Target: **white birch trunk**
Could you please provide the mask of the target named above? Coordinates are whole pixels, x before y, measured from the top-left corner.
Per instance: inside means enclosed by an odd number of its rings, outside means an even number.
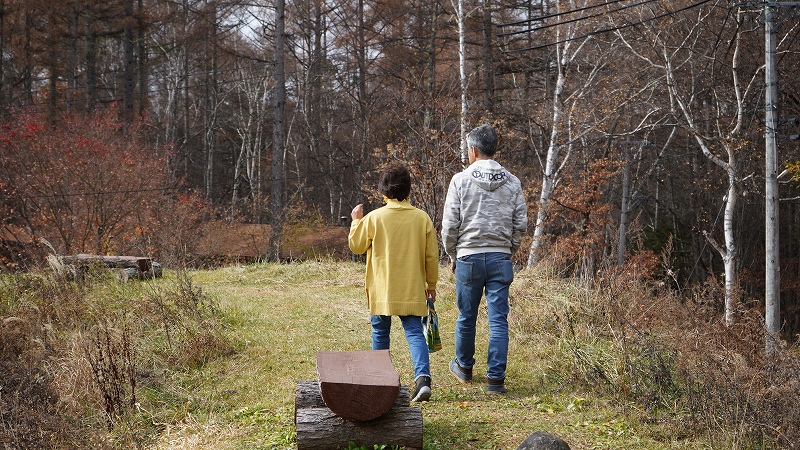
[[[464,25],[465,19],[463,0],[458,0],[457,9],[457,18],[459,34],[459,60],[460,76],[461,98],[460,137],[460,154],[462,163],[465,167],[468,163],[466,137],[467,133],[467,115],[468,111],[467,96],[466,58],[465,29]]]
[[[564,67],[561,60],[562,51],[565,56],[569,48],[569,44],[557,47],[558,63],[558,71],[556,85],[553,94],[553,104],[552,127],[542,180],[542,188],[539,199],[539,205],[527,267],[531,269],[539,260],[551,196],[557,184],[559,154],[560,150],[559,137],[560,130],[559,126],[562,113],[562,95],[564,90],[565,80]],[[557,33],[557,40],[561,34]]]

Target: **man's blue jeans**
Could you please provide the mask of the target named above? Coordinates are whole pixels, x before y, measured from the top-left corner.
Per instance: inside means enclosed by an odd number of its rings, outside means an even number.
[[[457,259],[455,272],[457,304],[459,313],[455,328],[455,357],[460,366],[468,369],[474,366],[476,324],[481,299],[485,291],[490,333],[487,354],[487,377],[494,379],[504,379],[507,365],[508,343],[508,325],[507,316],[509,312],[508,294],[514,275],[511,254],[493,252],[469,255]]]
[[[415,379],[423,375],[430,376],[429,352],[426,339],[423,330],[420,316],[399,316],[404,329],[414,367]],[[372,326],[372,350],[382,350],[390,348],[390,333],[392,316],[376,315],[371,315],[370,318]]]

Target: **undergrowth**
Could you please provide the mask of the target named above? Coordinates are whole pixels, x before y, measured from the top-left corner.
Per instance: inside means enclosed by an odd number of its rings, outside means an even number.
[[[653,426],[655,438],[675,440],[701,436],[718,445],[714,448],[738,449],[797,448],[800,437],[800,355],[797,348],[787,348],[770,359],[764,354],[766,329],[757,305],[743,305],[738,312],[738,320],[732,328],[724,325],[721,311],[713,307],[724,294],[721,287],[705,286],[686,298],[658,288],[642,279],[620,272],[612,276],[601,277],[591,289],[585,289],[567,281],[559,290],[562,297],[543,302],[535,297],[537,291],[531,278],[528,287],[518,287],[519,295],[535,315],[523,315],[511,326],[525,331],[532,339],[550,335],[545,351],[557,351],[547,359],[552,364],[542,369],[542,382],[561,392],[580,391],[615,399],[629,419]]]
[[[164,279],[124,283],[100,270],[76,281],[40,272],[1,276],[0,282],[0,448],[143,448],[157,436],[162,426],[146,417],[149,411],[160,410],[170,403],[175,410],[185,399],[173,385],[174,373],[197,367],[214,358],[231,354],[233,348],[224,336],[212,298],[195,285],[186,272],[170,272]]]

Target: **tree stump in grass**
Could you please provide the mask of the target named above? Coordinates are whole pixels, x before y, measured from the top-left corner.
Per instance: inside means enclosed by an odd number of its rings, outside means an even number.
[[[352,352],[318,352],[317,357],[317,369],[322,397],[326,405],[337,415],[347,420],[364,421],[376,418],[389,411],[398,396],[400,385],[399,375],[394,367],[388,350],[371,350]]]
[[[344,353],[322,352],[318,354],[317,363],[319,381],[298,381],[295,399],[295,421],[298,450],[336,450],[348,447],[351,442],[359,446],[394,445],[409,449],[421,449],[423,445],[423,425],[421,408],[409,406],[409,392],[407,387],[399,385],[399,376],[393,366],[388,351],[348,352]],[[366,419],[353,419],[353,417],[369,417]],[[335,412],[334,408],[342,413]]]

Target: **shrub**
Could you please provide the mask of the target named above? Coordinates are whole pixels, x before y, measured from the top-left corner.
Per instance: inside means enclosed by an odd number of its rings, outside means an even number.
[[[160,258],[167,264],[184,262],[181,257],[192,253],[200,235],[197,227],[211,215],[211,208],[197,196],[189,192],[180,192],[179,180],[174,179],[169,164],[170,149],[148,146],[142,136],[143,122],[124,126],[113,112],[100,111],[92,115],[64,114],[49,122],[40,116],[28,114],[9,114],[9,118],[0,131],[0,230],[24,230],[35,238],[42,237],[48,240],[59,253],[129,254],[133,253]],[[17,264],[8,253],[4,258],[8,264]]]

